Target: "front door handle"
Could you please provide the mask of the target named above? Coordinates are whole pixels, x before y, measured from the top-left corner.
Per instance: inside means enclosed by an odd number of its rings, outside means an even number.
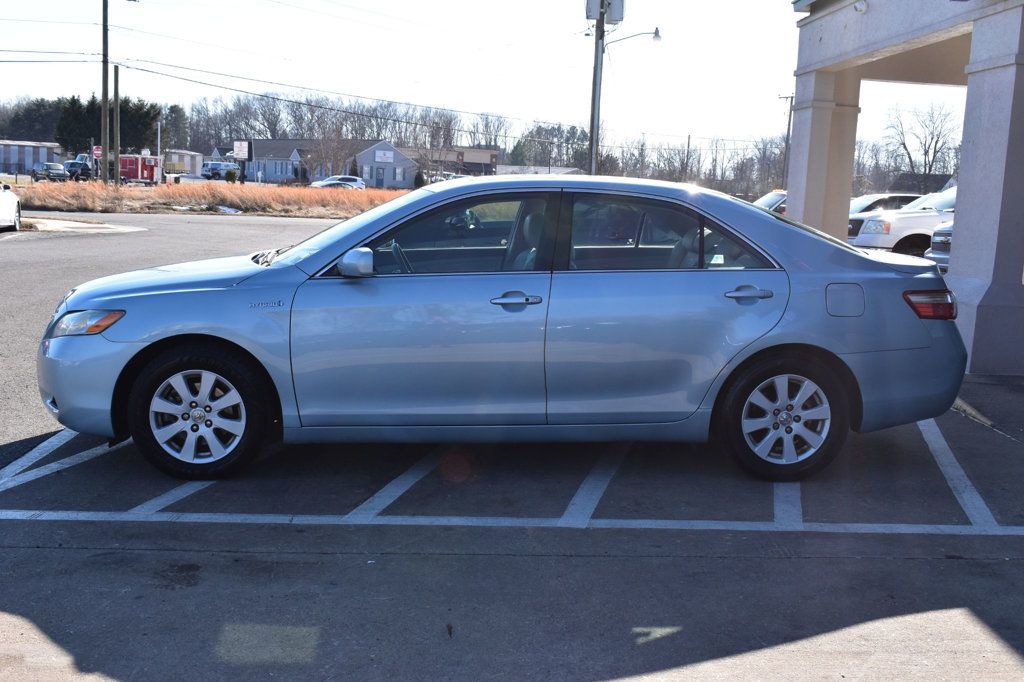
[[[750,285],[744,285],[724,294],[727,298],[736,299],[768,299],[773,297],[773,291],[761,289]]]
[[[504,306],[509,305],[534,305],[542,303],[543,299],[539,296],[529,295],[516,291],[504,293],[502,296],[490,299],[491,304]]]

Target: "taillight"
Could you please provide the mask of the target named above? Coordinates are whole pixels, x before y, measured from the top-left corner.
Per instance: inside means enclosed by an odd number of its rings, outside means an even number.
[[[924,291],[905,291],[902,296],[921,319],[955,320],[957,316],[957,306],[954,294],[948,290],[928,290]]]

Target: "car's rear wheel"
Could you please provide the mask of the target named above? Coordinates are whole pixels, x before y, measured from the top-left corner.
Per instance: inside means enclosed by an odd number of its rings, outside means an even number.
[[[843,383],[830,367],[813,356],[788,354],[763,358],[744,368],[731,382],[721,403],[716,425],[719,437],[742,466],[758,476],[776,481],[797,480],[822,469],[838,455],[849,432],[849,403]]]
[[[207,479],[227,476],[253,458],[261,448],[268,419],[268,411],[263,397],[269,393],[259,379],[260,373],[248,363],[215,346],[198,345],[163,352],[149,362],[136,379],[129,397],[129,429],[140,451],[156,467],[174,476],[190,479]]]

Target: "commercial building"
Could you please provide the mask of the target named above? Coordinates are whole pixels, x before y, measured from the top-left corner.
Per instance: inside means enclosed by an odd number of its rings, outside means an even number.
[[[29,173],[35,163],[44,162],[54,162],[59,163],[63,161],[63,151],[60,145],[56,143],[27,141],[0,140],[0,173],[11,174],[24,174]]]
[[[808,14],[799,20],[799,45],[789,177],[788,215],[842,238],[846,236],[861,85],[864,79],[967,87],[954,241],[947,280],[960,302],[958,323],[970,353],[969,372],[1024,375],[1024,202],[1021,185],[1024,174],[1024,0],[793,0],[794,10]]]

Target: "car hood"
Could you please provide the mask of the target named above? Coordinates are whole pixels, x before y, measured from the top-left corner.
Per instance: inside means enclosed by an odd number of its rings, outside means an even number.
[[[872,216],[904,227],[908,226],[928,228],[933,227],[950,220],[952,214],[931,209],[906,211],[900,210],[878,212]]]
[[[161,293],[210,289],[219,289],[234,286],[266,268],[254,263],[251,256],[234,256],[174,264],[133,271],[92,280],[73,289],[66,298],[67,310],[84,309],[113,299]]]

